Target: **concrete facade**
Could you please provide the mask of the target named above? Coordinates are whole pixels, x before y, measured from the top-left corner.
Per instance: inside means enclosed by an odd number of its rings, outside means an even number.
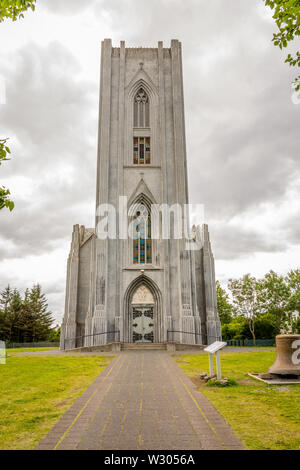
[[[94,230],[76,224],[73,229],[71,248],[68,261],[65,312],[62,327],[61,349],[110,343],[114,341],[133,342],[132,298],[141,285],[152,300],[152,342],[159,343],[169,341],[192,344],[207,344],[221,338],[216,302],[214,263],[207,226],[193,227],[193,244],[199,244],[199,250],[187,250],[185,239],[163,239],[160,232],[158,239],[152,241],[152,262],[134,263],[132,239],[122,239],[121,221],[117,216],[116,239],[100,239]],[[126,48],[123,40],[118,48],[114,48],[110,39],[102,41],[101,62],[101,79],[99,109],[99,132],[96,207],[107,203],[114,206],[119,217],[119,196],[127,196],[129,207],[138,203],[149,207],[153,204],[183,205],[188,203],[188,194],[181,47],[180,41],[172,40],[170,48],[164,48],[160,41],[157,48]],[[147,127],[134,127],[134,102],[136,94],[141,88],[149,98],[150,119]],[[151,138],[151,162],[147,164],[133,163],[133,137]],[[96,209],[95,228],[100,219]]]

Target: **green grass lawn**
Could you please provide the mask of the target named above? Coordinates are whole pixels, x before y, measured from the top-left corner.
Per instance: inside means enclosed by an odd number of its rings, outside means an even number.
[[[300,385],[270,386],[249,377],[247,372],[266,372],[273,363],[275,358],[275,351],[262,351],[258,352],[225,353],[221,355],[222,375],[237,381],[238,385],[224,388],[210,387],[198,379],[200,372],[209,372],[208,361],[208,355],[204,354],[192,355],[179,355],[173,356],[178,364],[193,380],[200,390],[214,405],[249,449],[265,450],[269,449],[276,450],[300,450]]]
[[[9,350],[5,365],[0,365],[0,449],[33,449],[40,440],[51,428],[59,418],[83,392],[110,361],[112,357],[95,356],[83,357],[77,357],[18,356],[13,353],[22,351],[18,350]]]
[[[29,352],[50,351],[48,350],[57,350],[60,348],[56,347],[38,347],[34,348],[34,347],[32,348],[6,348],[6,355],[8,356],[16,353]]]

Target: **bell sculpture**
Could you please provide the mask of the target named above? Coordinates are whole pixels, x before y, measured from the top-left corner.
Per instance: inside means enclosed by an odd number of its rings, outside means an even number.
[[[280,376],[300,376],[300,334],[291,334],[285,335],[286,334],[276,336],[276,359],[273,365],[269,369],[269,374]]]

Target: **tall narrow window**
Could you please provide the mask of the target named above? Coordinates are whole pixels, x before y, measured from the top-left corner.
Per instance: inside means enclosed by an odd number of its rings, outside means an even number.
[[[149,121],[150,123],[149,114],[149,100],[148,96],[145,91],[141,87],[136,94],[135,96],[134,103],[134,127],[139,128],[146,128],[150,126]]]
[[[151,162],[150,137],[134,137],[133,140],[133,163],[136,164],[150,164]]]
[[[138,211],[137,216],[135,223],[135,234],[133,242],[133,264],[143,264],[152,263],[152,250],[151,227],[151,219],[149,215],[145,217],[141,217]]]

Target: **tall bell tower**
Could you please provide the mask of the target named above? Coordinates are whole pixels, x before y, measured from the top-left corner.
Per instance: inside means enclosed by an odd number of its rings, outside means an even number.
[[[74,338],[85,338],[80,342],[87,346],[114,342],[149,342],[162,343],[170,341],[192,344],[208,344],[220,338],[220,325],[216,305],[214,263],[207,226],[193,227],[192,249],[188,249],[186,239],[174,236],[177,220],[174,214],[175,208],[188,219],[185,207],[188,203],[188,189],[181,46],[179,40],[172,40],[170,48],[165,48],[160,41],[157,48],[126,48],[123,40],[116,49],[109,38],[102,41],[99,114],[96,207],[95,230],[74,225],[68,268],[65,314],[62,327],[62,348],[78,347]],[[108,213],[108,220],[113,222],[113,236],[103,238],[98,231],[105,206]],[[156,231],[152,223],[156,209],[158,222],[165,214],[170,222],[170,236],[164,236],[162,223]],[[128,237],[130,224],[140,236]]]

